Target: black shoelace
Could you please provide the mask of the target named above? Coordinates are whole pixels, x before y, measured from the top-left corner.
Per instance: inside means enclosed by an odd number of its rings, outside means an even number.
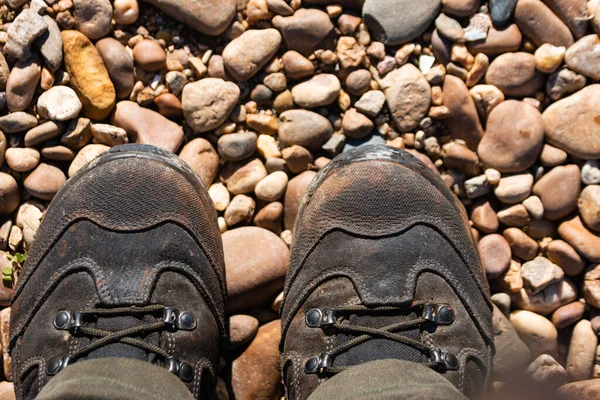
[[[333,308],[317,308],[309,310],[305,315],[305,321],[307,326],[314,328],[328,329],[336,333],[358,335],[344,344],[335,347],[320,355],[311,357],[306,361],[304,370],[307,374],[334,375],[350,367],[348,366],[333,366],[333,362],[336,356],[371,339],[380,338],[392,340],[414,348],[426,355],[430,360],[422,365],[439,370],[454,370],[458,368],[458,359],[452,354],[444,352],[438,348],[427,346],[421,342],[401,334],[401,332],[434,325],[450,325],[454,320],[454,312],[449,306],[440,304],[415,303],[409,307],[382,307],[370,308],[358,305]],[[388,325],[380,328],[352,324],[344,317],[351,314],[374,314],[394,312],[406,312],[407,308],[411,311],[421,311],[421,315],[412,319]]]

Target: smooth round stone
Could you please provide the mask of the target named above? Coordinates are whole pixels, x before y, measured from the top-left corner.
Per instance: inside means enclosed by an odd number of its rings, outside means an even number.
[[[543,167],[554,167],[565,163],[569,155],[563,150],[547,144],[544,144],[541,151],[540,156],[540,161]]]
[[[287,76],[292,79],[301,79],[310,76],[314,73],[314,66],[312,62],[301,54],[296,51],[291,50],[283,54],[282,58],[283,68]]]
[[[541,71],[545,73],[553,73],[563,62],[566,50],[563,46],[558,47],[547,43],[538,48],[535,52],[534,56],[536,57],[536,68]]]
[[[275,54],[278,50],[282,40],[281,34],[275,29],[270,28],[268,29],[252,29],[245,32],[240,36],[229,43],[223,51],[223,59],[225,67],[234,78],[239,81],[247,81],[265,66]]]
[[[600,84],[595,84],[584,88],[572,95],[554,103],[547,108],[542,115],[546,133],[546,140],[551,144],[564,150],[570,154],[583,159],[600,159],[600,125],[597,121],[598,113],[597,111],[600,107]]]
[[[522,52],[515,53],[506,53],[499,56],[491,62],[485,77],[486,83],[496,86],[507,96],[522,97],[533,96],[536,92],[540,90],[544,83],[544,77],[536,68],[536,63],[535,56],[531,54]]]
[[[592,329],[590,321],[586,320],[580,320],[573,330],[570,343],[566,366],[567,378],[568,382],[582,381],[591,378],[593,368],[596,356],[596,350],[598,343],[598,337]]]
[[[6,83],[6,104],[9,110],[14,112],[25,110],[31,103],[41,76],[41,69],[39,57],[34,56],[24,61],[17,61],[13,67]]]
[[[582,223],[579,216],[576,216],[571,219],[565,221],[560,224],[558,228],[558,232],[562,239],[575,248],[578,252],[580,254],[591,262],[600,263],[600,236],[597,235],[589,231]]]
[[[587,0],[545,0],[545,4],[566,24],[573,34],[574,38],[580,38],[586,34],[588,22],[591,16],[588,15],[588,4]]]
[[[222,170],[222,177],[226,184],[229,191],[234,194],[243,194],[252,193],[258,183],[267,176],[267,172],[262,162],[259,159],[255,158],[247,161],[237,162],[228,162]]]
[[[560,307],[552,314],[551,320],[555,327],[559,329],[565,328],[572,325],[578,321],[583,317],[585,310],[585,305],[581,302],[577,301]]]
[[[386,102],[391,113],[397,128],[400,132],[409,132],[416,128],[420,122],[428,114],[431,103],[431,87],[421,72],[413,64],[406,64],[399,69],[395,70],[387,75],[384,81],[386,86],[385,93]]]
[[[595,231],[600,232],[600,185],[591,185],[586,187],[585,187],[580,196],[578,203],[579,211],[581,218],[587,227]]]
[[[528,37],[538,46],[548,43],[558,46],[570,47],[573,43],[573,37],[568,27],[540,0],[518,0],[515,11],[515,21],[522,33]]]
[[[287,245],[275,234],[265,229],[256,227],[242,227],[225,232],[222,236],[228,289],[227,308],[229,312],[249,309],[266,304],[273,300],[283,288],[284,281],[288,266],[289,252]]]
[[[554,264],[544,257],[541,256],[523,264],[521,270],[523,282],[529,293],[534,294],[535,295],[550,285],[561,281],[564,277],[564,273],[560,267]]]
[[[543,354],[536,358],[528,367],[525,373],[531,384],[543,389],[543,393],[554,393],[556,389],[565,383],[566,379],[566,372],[562,365],[556,361],[553,357],[547,354]]]
[[[200,138],[196,138],[185,145],[178,156],[187,163],[196,173],[202,181],[205,187],[209,187],[215,178],[219,167],[219,156],[211,144],[206,139]]]
[[[547,318],[529,311],[523,310],[518,310],[511,313],[509,317],[510,321],[522,340],[528,347],[531,353],[531,358],[534,359],[543,354],[548,354],[554,357],[558,356],[558,340],[557,342],[558,333],[555,327]]]
[[[300,173],[306,170],[313,159],[311,153],[305,148],[297,145],[293,145],[293,146],[283,149],[281,153],[286,165],[292,173]]]
[[[253,155],[256,149],[257,135],[253,132],[238,132],[240,133],[226,134],[220,137],[218,141],[218,152],[221,157],[222,158],[228,161],[239,161],[247,158]]]
[[[522,40],[522,36],[521,32],[516,24],[511,24],[506,27],[497,29],[495,27],[491,27],[488,32],[486,39],[468,43],[467,45],[470,53],[474,55],[481,53],[491,56],[496,56],[503,53],[518,51],[521,45]]]
[[[303,197],[309,185],[317,173],[313,171],[305,171],[289,181],[285,195],[284,204],[284,228],[293,231],[298,211]]]
[[[465,42],[465,33],[460,23],[456,20],[442,13],[435,19],[435,26],[438,33],[444,37],[452,42],[463,43]]]
[[[370,84],[372,77],[371,73],[365,69],[360,69],[350,73],[346,78],[345,83],[346,88],[349,93],[355,96],[360,96],[367,92],[370,88]]]
[[[292,90],[292,96],[295,103],[304,108],[314,108],[329,105],[337,100],[339,94],[341,89],[341,85],[339,80],[335,75],[329,74],[318,74],[310,79],[293,87]]]
[[[600,308],[600,265],[589,265],[584,276],[583,290],[583,294],[585,299],[587,303],[597,308]]]
[[[475,150],[484,134],[475,104],[465,83],[458,77],[447,75],[443,83],[444,104],[449,110],[449,116],[443,120],[444,124],[452,138],[464,140],[471,150]]]
[[[74,90],[66,86],[56,86],[42,93],[38,99],[37,105],[38,111],[43,118],[55,121],[66,121],[77,117],[82,108],[82,104]]]
[[[479,7],[481,1],[477,0],[442,0],[443,8],[443,12],[452,15],[460,17],[467,17],[475,13]]]
[[[473,204],[471,211],[470,219],[475,227],[479,230],[485,233],[493,233],[497,231],[499,226],[499,222],[497,215],[495,211],[488,200],[484,198],[485,199],[477,199]]]
[[[430,25],[438,14],[441,4],[441,0],[425,0],[417,2],[413,2],[408,0],[366,0],[363,6],[362,11],[363,19],[370,29],[372,34],[377,40],[389,45],[396,45],[404,43],[416,38],[424,32]]]
[[[371,134],[374,128],[374,124],[369,118],[353,109],[349,109],[349,110],[345,112],[342,121],[342,129],[345,136],[347,137],[359,139]]]
[[[491,18],[495,26],[505,26],[509,21],[513,15],[517,2],[517,0],[490,0],[488,4]]]
[[[0,216],[8,215],[12,213],[16,210],[19,205],[20,201],[20,192],[19,187],[15,179],[10,175],[4,172],[0,172]]]
[[[37,126],[38,122],[37,118],[33,115],[22,112],[14,112],[7,115],[0,117],[0,129],[5,133],[11,133],[20,132]]]
[[[134,59],[122,44],[114,38],[104,38],[96,43],[96,47],[103,60],[109,75],[115,87],[117,99],[123,99],[128,97],[135,83],[134,66]],[[135,0],[124,0],[128,2],[135,2]]]
[[[47,147],[43,148],[41,152],[42,156],[46,159],[56,161],[71,161],[75,158],[76,154],[75,152],[66,146],[59,145],[55,146]]]
[[[68,176],[70,177],[74,176],[77,172],[87,164],[102,154],[110,149],[110,147],[102,144],[89,144],[81,149],[77,154],[75,158],[69,167],[68,172]]]
[[[509,243],[501,235],[495,234],[490,234],[481,239],[478,244],[478,250],[481,258],[482,264],[485,270],[488,279],[493,279],[503,274],[509,267],[511,259],[511,251]]]
[[[316,50],[320,48],[330,48],[333,44],[334,26],[328,14],[318,9],[300,8],[292,15],[287,17],[279,16],[275,16],[272,20],[272,25],[280,31],[286,45],[289,50],[297,51],[304,56],[308,56]]]
[[[539,219],[543,218],[544,214],[544,209],[543,204],[541,200],[538,196],[531,196],[526,199],[522,203],[531,217],[535,219]]]
[[[0,165],[1,167],[4,163],[5,159],[5,153],[7,146],[7,141],[5,136],[0,130]]]
[[[57,137],[62,134],[67,126],[63,123],[57,123],[53,121],[48,121],[38,126],[33,128],[26,133],[24,139],[24,143],[26,147],[31,147],[42,143],[46,141]],[[1,154],[1,147],[0,152]]]
[[[91,128],[92,134],[96,142],[100,144],[104,144],[112,147],[128,143],[129,142],[127,134],[125,130],[121,128],[108,124],[92,124]]]
[[[533,187],[533,193],[539,197],[543,203],[546,217],[551,220],[557,220],[566,216],[577,208],[577,202],[581,189],[581,179],[579,167],[576,165],[569,165],[565,166],[560,166],[556,167],[544,175]]]
[[[51,200],[66,182],[66,176],[59,168],[42,162],[23,182],[24,188],[33,196],[43,200]]]
[[[597,160],[588,160],[582,167],[581,172],[582,178],[582,182],[587,185],[600,184],[600,162]]]
[[[165,117],[174,120],[179,120],[183,118],[182,104],[178,97],[170,93],[164,93],[154,98],[154,103],[156,106],[159,113]]]
[[[573,276],[579,275],[584,268],[585,264],[580,255],[569,244],[562,240],[553,240],[548,245],[546,249],[546,255],[550,261],[560,266],[568,276]]]
[[[447,148],[444,157],[444,163],[448,168],[458,170],[464,173],[468,176],[474,176],[479,174],[480,170],[479,166],[480,162],[479,158],[476,153],[464,146],[455,144]]]
[[[530,195],[533,184],[533,176],[530,174],[522,174],[518,175],[515,175],[502,178],[494,191],[495,196],[503,203],[508,204],[513,204],[518,203],[526,199]]]
[[[265,201],[272,202],[281,198],[285,192],[288,184],[288,178],[286,173],[282,171],[277,171],[270,174],[258,183],[255,188],[255,193],[258,198]]]
[[[499,306],[493,308],[493,312],[492,316],[494,335],[494,340],[497,351],[493,364],[494,372],[494,376],[498,378],[514,376],[515,371],[524,371],[530,360],[530,353],[528,348],[519,337],[513,326],[505,315],[500,311]],[[497,297],[497,294],[493,296]]]
[[[229,334],[230,348],[237,348],[250,342],[258,332],[259,322],[256,318],[248,315],[238,314],[239,315],[234,315],[229,318]]]
[[[114,18],[116,23],[122,25],[128,25],[132,24],[136,22],[139,16],[139,8],[137,0],[114,0],[113,4],[114,10]]]
[[[284,208],[282,203],[278,202],[273,202],[268,204],[256,213],[253,221],[256,226],[267,229],[273,232],[278,235],[281,234],[282,228],[282,224],[283,214]]]
[[[281,320],[274,320],[260,327],[255,338],[239,357],[234,360],[231,366],[232,379],[231,384],[234,399],[256,399],[260,398],[271,399],[278,398],[282,396],[281,381],[282,381],[279,357],[279,346],[281,339]]]
[[[544,137],[544,128],[541,113],[531,105],[515,100],[508,100],[495,107],[489,115],[486,128],[486,132],[478,147],[478,155],[484,166],[491,167],[501,172],[521,172],[532,166],[536,160],[542,148]]]
[[[582,75],[570,70],[566,67],[560,69],[549,76],[547,81],[545,90],[548,96],[553,100],[559,100],[564,96],[580,90],[586,85],[586,78]]]
[[[182,94],[182,101],[183,113],[186,121],[195,132],[200,133],[215,129],[225,122],[227,118],[235,107],[240,96],[240,88],[234,83],[225,81],[219,78],[207,78],[185,85]]]
[[[531,238],[524,232],[520,229],[516,228],[508,228],[503,233],[503,237],[506,239],[510,246],[512,255],[518,257],[522,260],[526,261],[534,259],[537,255],[539,246],[537,242]]]
[[[166,53],[157,41],[148,39],[144,39],[135,45],[133,49],[133,56],[137,65],[148,71],[159,71],[165,66],[166,58]]]
[[[591,379],[578,382],[572,382],[562,386],[557,390],[556,394],[561,398],[572,400],[593,400],[597,399],[600,388],[600,379]]]
[[[566,65],[572,70],[595,80],[600,80],[600,55],[597,48],[600,47],[600,39],[597,34],[592,34],[583,37],[574,44],[566,51],[565,58]]]
[[[552,222],[546,219],[532,219],[525,230],[528,235],[534,239],[539,240],[546,238],[552,238],[556,236],[556,228]]]
[[[510,207],[505,208],[497,213],[499,221],[504,224],[508,226],[515,227],[523,227],[530,223],[530,217],[528,212],[526,208],[521,204],[517,204]]]
[[[31,170],[35,168],[38,164],[40,160],[40,153],[36,149],[32,148],[8,148],[5,154],[6,162],[10,168],[14,171],[19,172],[26,172]]]
[[[113,8],[108,0],[73,0],[73,12],[75,19],[75,26],[77,30],[81,32],[90,39],[94,40],[99,39],[107,35],[111,29],[111,20],[113,16]]]
[[[221,183],[212,184],[208,190],[209,195],[214,204],[216,211],[224,211],[230,203],[230,196],[229,192],[225,186]]]
[[[280,116],[280,123],[278,129],[279,139],[287,146],[297,145],[311,149],[317,149],[332,136],[333,129],[328,119],[312,111],[296,109],[283,112]]]
[[[240,224],[248,224],[252,219],[256,207],[256,203],[251,197],[239,194],[235,196],[231,201],[224,214],[224,219],[228,227],[231,227]]]

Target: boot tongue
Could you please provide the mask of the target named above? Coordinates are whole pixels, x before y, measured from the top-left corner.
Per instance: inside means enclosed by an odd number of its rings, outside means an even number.
[[[86,359],[92,359],[114,357],[130,358],[152,362],[156,359],[156,355],[136,346],[120,342],[114,342],[101,347],[89,353]],[[91,324],[88,326],[111,332],[115,332],[134,327],[150,324],[156,322],[156,319],[150,315],[140,316],[135,316],[120,315],[116,316],[103,316],[98,318],[95,324]],[[158,331],[145,334],[134,337],[155,345],[159,346],[160,335]],[[98,340],[94,337],[93,341]]]
[[[335,357],[333,363],[335,367],[344,366],[356,365],[367,362],[384,359],[399,359],[419,363],[427,361],[427,357],[420,351],[408,345],[389,339],[375,337],[351,348]],[[387,315],[383,314],[377,315],[350,315],[345,324],[364,326],[374,328],[380,328],[404,321],[414,320],[417,316],[415,312],[404,315]],[[335,347],[345,344],[352,339],[362,335],[354,334],[338,333],[335,338],[333,345]],[[421,342],[421,333],[419,327],[409,330],[397,331],[396,333]]]

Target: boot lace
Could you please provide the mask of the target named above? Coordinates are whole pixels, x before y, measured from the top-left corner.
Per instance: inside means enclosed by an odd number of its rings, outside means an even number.
[[[449,325],[453,323],[455,318],[454,310],[448,305],[416,302],[407,307],[378,307],[372,308],[360,305],[331,308],[312,308],[305,315],[305,324],[311,328],[319,328],[334,334],[340,333],[358,335],[344,344],[332,348],[328,351],[309,358],[305,363],[304,370],[306,374],[317,374],[321,376],[328,376],[336,374],[350,367],[348,366],[332,366],[336,356],[372,339],[381,338],[392,340],[414,348],[426,355],[429,361],[421,364],[439,371],[458,370],[459,361],[455,355],[400,334],[401,332],[418,328],[428,328],[439,325]],[[398,311],[405,312],[408,311],[416,312],[419,317],[378,328],[349,323],[347,316],[351,314],[363,314],[374,315]]]

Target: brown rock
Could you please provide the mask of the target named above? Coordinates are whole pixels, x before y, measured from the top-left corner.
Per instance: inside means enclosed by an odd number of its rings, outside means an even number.
[[[187,163],[196,173],[200,178],[207,189],[216,177],[219,166],[219,157],[210,142],[202,138],[196,138],[185,145],[178,156]]]
[[[490,234],[481,239],[478,244],[478,249],[481,259],[482,265],[484,268],[488,279],[493,279],[500,276],[508,269],[511,259],[511,251],[509,243],[501,235],[495,234]]]
[[[566,373],[564,368],[551,356],[547,354],[541,355],[532,362],[525,372],[527,376],[532,382],[535,388],[538,393],[548,393],[548,396],[553,396],[554,392],[557,388],[565,383],[566,379]]]
[[[133,56],[137,64],[144,69],[148,71],[157,71],[163,68],[166,62],[166,54],[165,52],[157,41],[148,39],[144,39],[135,45],[133,49]]]
[[[584,277],[583,292],[586,302],[595,307],[600,309],[600,265],[590,265],[587,269]]]
[[[255,190],[256,197],[262,200],[269,202],[276,201],[282,197],[287,187],[288,181],[288,177],[286,173],[282,171],[275,171],[264,178],[256,185]]]
[[[458,170],[464,173],[468,176],[474,176],[479,174],[480,168],[479,158],[476,153],[464,146],[460,145],[452,145],[446,149],[444,156],[444,164],[449,168]]]
[[[59,168],[45,163],[41,163],[24,181],[23,184],[25,188],[31,195],[44,200],[51,200],[66,181],[66,176]]]
[[[8,215],[13,213],[19,205],[20,199],[20,191],[17,183],[15,179],[10,175],[4,172],[0,172],[0,216]]]
[[[68,147],[59,145],[60,146],[56,146],[46,147],[42,149],[41,153],[43,157],[49,160],[58,161],[71,161],[76,157],[76,153]]]
[[[469,0],[465,1],[459,0],[445,0],[442,2],[443,6],[443,12],[460,17],[466,17],[471,15],[475,13],[479,7],[481,1],[477,0]]]
[[[522,277],[521,264],[517,261],[513,259],[510,263],[509,269],[504,273],[499,281],[500,284],[503,289],[513,292],[519,292],[524,286],[523,278]],[[510,295],[509,297],[509,307],[510,305]]]
[[[544,136],[544,128],[541,113],[532,106],[523,102],[512,100],[508,100],[495,107],[489,115],[486,128],[486,132],[478,147],[478,154],[484,166],[490,167],[502,172],[519,172],[524,171],[533,165],[542,148]]]
[[[516,293],[510,292],[509,294],[513,303],[519,308],[537,313],[543,315],[547,315],[551,313],[561,306],[575,301],[577,297],[577,291],[575,287],[572,283],[565,279],[557,283],[549,285],[543,290],[535,295],[530,293],[525,288]]]
[[[183,117],[182,104],[178,97],[170,93],[164,93],[154,98],[154,103],[157,107],[157,111],[162,115],[172,120],[181,120]]]
[[[569,383],[560,387],[557,392],[557,394],[561,399],[568,400],[593,400],[597,399],[600,392],[600,379],[591,379],[589,380]]]
[[[268,28],[270,29],[249,30],[230,42],[223,51],[223,60],[226,68],[236,80],[245,81],[249,79],[265,66],[275,54],[279,48],[282,39],[280,34],[276,29]]]
[[[544,206],[546,219],[557,220],[566,216],[577,208],[577,202],[581,189],[581,179],[579,167],[575,165],[568,165],[556,167],[543,176],[533,187],[533,193],[539,196]]]
[[[180,147],[183,141],[183,130],[179,125],[169,120],[158,113],[149,109],[140,107],[137,103],[130,101],[122,101],[117,104],[112,124],[124,129],[127,133],[131,142],[137,143],[148,144],[163,148],[174,153]]]
[[[292,173],[299,173],[305,171],[308,167],[309,163],[313,161],[312,154],[308,150],[300,146],[294,145],[282,150],[282,156],[285,161],[286,165]]]
[[[588,185],[581,193],[578,203],[579,211],[581,218],[588,228],[598,232],[600,231],[600,185]]]
[[[431,102],[431,89],[429,84],[421,72],[413,64],[406,64],[399,69],[393,71],[388,74],[385,79],[385,85],[389,85],[385,91],[386,100],[387,104],[397,128],[401,132],[409,132],[416,128],[421,120],[427,115]]]
[[[565,60],[566,65],[572,70],[595,80],[600,79],[600,68],[598,65],[600,61],[600,57],[596,49],[597,49],[600,43],[600,39],[595,33],[584,37],[579,40],[566,51]]]
[[[484,134],[474,102],[464,82],[459,78],[449,75],[445,78],[443,87],[444,97],[444,104],[449,110],[449,116],[443,122],[449,133],[453,138],[465,140],[468,146],[471,150],[475,150]]]
[[[13,147],[7,149],[5,154],[6,162],[10,168],[14,171],[19,172],[25,172],[29,171],[33,169],[38,165],[40,158],[40,153],[36,149],[32,148],[17,148]]]
[[[38,126],[33,128],[26,133],[24,139],[24,143],[26,147],[35,146],[44,142],[52,139],[60,135],[65,131],[66,125],[63,123],[52,121],[48,121]],[[2,153],[1,146],[0,144],[0,153]],[[1,162],[1,156],[0,159]]]
[[[127,98],[131,92],[135,82],[134,67],[134,59],[122,44],[114,38],[105,38],[100,40],[96,43],[96,47],[103,60],[109,75],[115,87],[116,97],[119,99]]]
[[[525,261],[532,260],[538,254],[538,243],[520,229],[516,228],[508,228],[503,233],[504,238],[506,239],[510,246],[512,254]]]
[[[341,85],[339,80],[334,74],[319,74],[306,81],[295,85],[292,89],[292,96],[295,103],[304,108],[313,108],[330,105],[337,100],[341,89]]]
[[[344,116],[342,120],[342,129],[345,136],[347,137],[359,139],[367,136],[372,133],[374,128],[374,124],[369,118],[352,108],[345,112]]]
[[[279,138],[286,146],[297,145],[312,149],[319,148],[324,142],[330,138],[333,131],[332,127],[328,119],[312,111],[298,109],[284,112],[280,115],[280,122],[278,130]]]
[[[560,266],[568,276],[576,276],[580,274],[585,266],[584,262],[574,248],[564,241],[562,240],[553,240],[548,245],[546,249],[546,254],[549,260]]]
[[[486,74],[486,83],[496,86],[507,96],[521,97],[532,96],[540,89],[544,83],[544,77],[536,68],[535,56],[531,54],[522,52],[515,53],[506,53],[499,56],[491,63]]]
[[[499,226],[499,222],[496,213],[492,207],[488,199],[483,198],[475,201],[471,209],[470,219],[475,227],[479,230],[485,233],[493,233],[497,231]]]
[[[600,262],[600,236],[596,235],[585,228],[581,221],[579,216],[576,216],[560,224],[558,230],[559,235],[568,243],[572,246],[582,255],[590,261],[597,263]]]
[[[217,147],[220,157],[228,161],[239,161],[247,158],[253,155],[256,149],[257,135],[253,132],[237,132],[239,133],[225,134],[219,138]]]
[[[282,57],[283,67],[286,75],[292,79],[301,79],[309,76],[314,73],[314,67],[313,63],[301,54],[295,51],[291,50],[285,53]]]
[[[3,367],[4,375],[8,381],[12,381],[12,363],[9,351],[9,347],[10,339],[9,333],[11,310],[10,308],[4,308],[0,313],[0,333],[2,349]]]
[[[232,162],[227,163],[222,170],[222,177],[226,184],[229,191],[234,194],[241,194],[252,193],[259,181],[267,176],[267,172],[262,162],[259,159],[255,158],[250,160],[236,163]]]
[[[259,227],[269,230],[278,235],[282,232],[283,204],[279,202],[273,202],[268,204],[264,207],[255,215],[254,220],[254,224]]]
[[[289,181],[285,195],[284,204],[284,228],[293,231],[298,211],[303,197],[310,183],[316,175],[316,172],[312,171],[306,171],[295,177]]]
[[[585,310],[585,305],[581,302],[577,301],[572,303],[559,307],[552,315],[551,319],[553,324],[559,329],[565,328],[572,325],[578,321],[583,317]]]
[[[592,370],[596,356],[596,350],[598,343],[598,338],[592,329],[590,321],[586,320],[582,320],[577,323],[572,334],[566,366],[567,378],[567,382],[583,381],[591,378]]]
[[[575,38],[580,38],[585,35],[587,28],[587,23],[589,19],[588,14],[587,0],[544,0],[544,3],[566,24],[573,34]]]
[[[300,8],[290,17],[275,16],[272,21],[273,24],[281,33],[288,49],[297,51],[305,56],[309,55],[319,48],[327,48],[330,40],[334,32],[334,27],[328,15],[321,10],[315,9]]]
[[[238,314],[240,315],[234,315],[229,318],[229,334],[230,348],[235,349],[250,342],[255,336],[258,330],[259,322],[256,318],[248,315]]]
[[[531,353],[531,359],[535,359],[542,354],[548,354],[554,357],[558,356],[558,343],[557,338],[558,334],[556,329],[550,321],[542,316],[529,311],[521,310],[517,310],[510,314],[510,320],[521,339],[528,346]]]
[[[277,118],[271,115],[261,114],[248,114],[246,118],[246,123],[249,128],[259,133],[267,135],[276,135],[279,123]]]
[[[35,56],[23,61],[17,61],[11,71],[6,84],[6,104],[10,111],[23,111],[31,104],[33,97],[41,76],[41,69],[39,57]]]
[[[530,221],[530,216],[526,208],[521,204],[517,204],[499,211],[497,214],[499,221],[507,226],[520,227],[526,226]]]
[[[567,26],[543,3],[539,0],[518,0],[514,16],[516,22],[522,33],[529,37],[538,47],[545,43],[549,43],[558,46],[570,47],[573,43],[573,37]]]
[[[247,309],[270,303],[283,288],[284,281],[287,270],[289,251],[287,245],[276,235],[268,230],[256,227],[242,227],[225,232],[222,236],[226,269],[228,293],[227,308],[230,312]]]
[[[548,167],[554,167],[562,164],[566,161],[568,156],[566,152],[563,150],[547,144],[544,144],[541,151],[540,156],[540,161],[543,166]]]
[[[564,274],[561,268],[554,264],[544,257],[536,257],[535,259],[522,265],[521,271],[523,280],[525,286],[531,294],[537,294],[551,284],[562,281]]]
[[[467,45],[470,53],[474,55],[479,53],[483,53],[489,56],[496,56],[503,53],[518,51],[521,45],[522,39],[522,35],[516,24],[512,24],[502,29],[496,29],[495,27],[491,27],[488,32],[486,39],[468,43]]]
[[[345,84],[347,89],[349,93],[355,96],[360,96],[366,92],[370,89],[370,84],[372,77],[371,73],[367,70],[363,69],[359,69],[350,73],[346,78]]]
[[[224,219],[228,227],[231,227],[240,223],[247,224],[252,220],[256,206],[255,202],[251,197],[244,195],[236,195],[231,201],[224,214]]]
[[[251,344],[232,364],[232,388],[235,399],[243,400],[279,398],[283,392],[281,381],[279,354],[279,344],[281,337],[281,320],[275,320],[259,328],[256,337]]]
[[[69,167],[68,174],[69,178],[73,176],[82,168],[91,161],[110,149],[110,147],[102,144],[90,144],[81,149],[77,154],[75,158]]]

